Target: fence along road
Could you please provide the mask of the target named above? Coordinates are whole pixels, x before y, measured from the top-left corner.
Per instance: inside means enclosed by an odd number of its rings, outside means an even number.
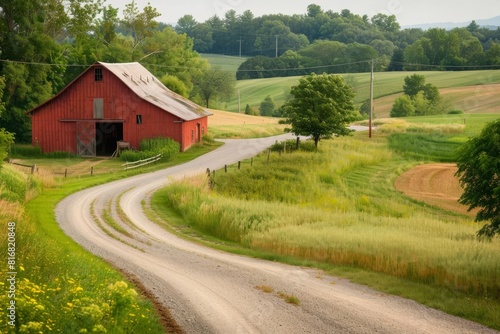
[[[168,308],[179,325],[188,333],[424,333],[498,333],[480,325],[433,310],[409,300],[380,293],[335,277],[329,277],[314,269],[297,267],[230,254],[188,242],[171,234],[149,220],[142,210],[141,202],[154,191],[172,180],[216,169],[251,157],[264,150],[278,140],[283,140],[292,136],[284,135],[270,138],[243,140],[225,140],[225,145],[212,152],[185,164],[159,171],[129,178],[88,189],[74,194],[61,201],[56,209],[57,219],[64,232],[92,253],[105,259],[118,268],[133,273],[160,302]],[[134,239],[127,239],[128,244],[110,237],[97,226],[91,215],[91,204],[99,217],[110,201],[117,202],[136,227]],[[278,296],[279,292],[294,296],[300,301],[300,305],[288,304]],[[255,287],[262,286],[273,288],[273,293],[265,293]]]

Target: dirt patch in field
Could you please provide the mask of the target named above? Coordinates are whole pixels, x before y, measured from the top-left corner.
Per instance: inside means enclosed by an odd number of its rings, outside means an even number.
[[[458,179],[455,175],[458,167],[454,164],[427,164],[418,166],[402,174],[395,182],[395,188],[408,196],[423,202],[448,210],[458,212],[475,218],[475,211],[467,212],[468,207],[459,203],[458,200],[463,192]]]

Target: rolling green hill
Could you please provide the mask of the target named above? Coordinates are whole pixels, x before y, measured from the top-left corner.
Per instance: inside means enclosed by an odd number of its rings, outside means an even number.
[[[243,63],[248,57],[239,57],[219,55],[209,54],[201,54],[202,58],[207,60],[209,64],[213,67],[218,66],[222,68],[222,70],[229,71],[236,73],[237,70],[241,63]]]
[[[246,104],[257,108],[267,95],[271,95],[280,106],[285,100],[292,86],[297,84],[300,77],[281,77],[279,78],[243,80],[237,82],[237,90],[240,96],[241,111],[243,112]],[[434,84],[439,88],[462,87],[500,83],[500,70],[486,70],[482,71],[467,71],[455,72],[433,71],[417,72],[426,77],[426,82]],[[415,72],[380,72],[375,74],[374,91],[375,98],[379,98],[402,92],[402,88],[405,77]],[[354,88],[357,94],[355,100],[356,103],[361,103],[369,98],[370,73],[356,73],[354,74],[342,74],[346,79]],[[233,98],[226,103],[223,109],[229,111],[238,112],[238,93]]]

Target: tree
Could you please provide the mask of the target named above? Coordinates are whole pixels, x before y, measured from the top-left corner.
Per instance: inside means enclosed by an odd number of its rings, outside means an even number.
[[[217,97],[222,98],[229,98],[234,92],[236,84],[234,73],[221,70],[221,67],[216,66],[205,71],[200,77],[195,80],[195,85],[201,96],[204,100],[206,107],[209,108],[210,100]]]
[[[25,113],[32,108],[51,97],[61,85],[65,66],[51,66],[37,65],[40,63],[61,64],[61,56],[64,52],[62,47],[55,42],[54,36],[61,31],[65,21],[64,7],[57,5],[56,1],[50,0],[13,0],[0,2],[0,60],[9,60],[0,62],[0,74],[5,80],[5,89],[0,104],[4,104],[5,110],[0,117],[0,123],[9,133],[15,133],[17,142],[31,142],[31,127],[30,120]]]
[[[327,139],[333,136],[342,136],[349,135],[351,132],[347,125],[354,120],[354,105],[353,100],[354,94],[350,85],[346,84],[342,76],[338,75],[328,74],[317,75],[313,73],[300,79],[299,84],[291,88],[291,99],[286,102],[282,108],[284,119],[281,123],[286,124],[290,124],[292,128],[287,128],[285,131],[294,133],[296,135],[312,136],[317,148],[320,139]]]
[[[134,43],[132,51],[132,60],[135,60],[135,49],[147,38],[152,36],[154,31],[158,27],[158,23],[155,19],[161,15],[157,12],[156,8],[151,7],[149,3],[141,13],[133,0],[131,3],[126,5],[126,9],[123,11],[124,15],[124,19],[123,23],[125,28],[127,29],[134,39]]]
[[[458,156],[458,170],[456,174],[459,178],[464,191],[459,200],[462,204],[469,205],[469,210],[476,208],[480,208],[475,219],[477,222],[490,220],[490,222],[482,227],[478,232],[478,236],[483,236],[492,237],[497,234],[500,235],[500,119],[486,125],[479,136],[472,138],[459,149]]]
[[[420,91],[424,89],[425,83],[425,76],[417,74],[414,74],[410,76],[407,76],[404,80],[403,90],[405,94],[411,97],[415,97]]]
[[[269,95],[268,95],[260,105],[260,115],[265,116],[278,116],[276,113],[277,109],[277,105],[273,98]]]
[[[392,108],[390,112],[390,116],[393,117],[402,117],[413,116],[415,113],[415,108],[410,97],[408,95],[404,94],[395,101]]]

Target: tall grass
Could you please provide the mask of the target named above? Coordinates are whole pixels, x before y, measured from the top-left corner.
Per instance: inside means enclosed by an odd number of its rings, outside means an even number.
[[[167,202],[167,206],[173,207],[191,224],[204,232],[222,239],[239,243],[252,249],[338,265],[350,266],[378,272],[413,281],[447,288],[453,291],[467,293],[500,300],[500,239],[480,243],[475,237],[478,226],[467,217],[419,204],[395,191],[392,185],[397,175],[415,163],[395,155],[383,141],[372,142],[359,138],[343,138],[321,143],[321,153],[296,153],[272,157],[272,162],[268,165],[264,156],[254,161],[255,169],[227,173],[219,172],[215,178],[215,190],[210,189],[205,180],[186,181],[171,185],[160,193]]]
[[[15,222],[16,266],[16,316],[15,327],[10,326],[5,312],[1,312],[0,333],[46,333],[50,332],[73,333],[131,333],[140,332],[163,333],[164,329],[158,319],[150,301],[139,295],[131,284],[126,282],[120,274],[102,261],[90,255],[74,244],[61,232],[54,220],[53,207],[60,198],[49,195],[36,196],[40,190],[42,182],[33,177],[22,174],[9,165],[4,165],[0,170],[0,238],[0,249],[7,251],[7,222]],[[7,306],[9,302],[6,286],[6,270],[0,270],[0,304]],[[29,199],[28,210],[25,210],[25,201]],[[62,195],[61,188],[57,187],[55,191]],[[49,225],[56,233],[50,233]]]

